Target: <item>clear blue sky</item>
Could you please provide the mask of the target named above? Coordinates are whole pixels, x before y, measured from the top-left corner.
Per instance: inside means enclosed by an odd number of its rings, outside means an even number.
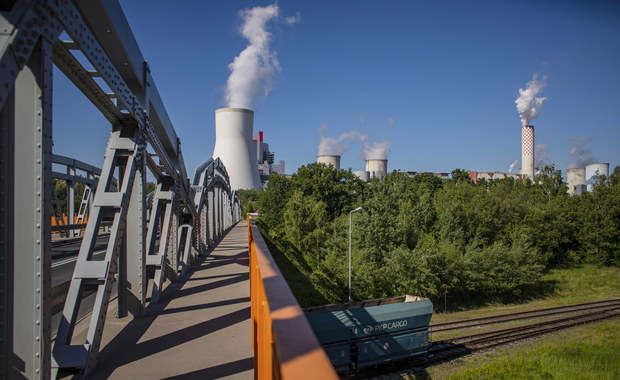
[[[286,159],[288,174],[307,163],[315,161],[319,139],[318,127],[328,125],[325,135],[332,137],[353,129],[371,135],[378,141],[392,139],[388,169],[449,172],[455,168],[508,171],[509,164],[520,157],[520,122],[514,101],[534,73],[547,76],[547,86],[540,95],[547,97],[540,117],[534,121],[537,142],[547,145],[550,158],[563,171],[571,161],[569,139],[571,135],[592,138],[588,145],[597,161],[620,165],[620,1],[539,0],[487,1],[278,1],[282,16],[301,15],[301,21],[294,25],[272,24],[272,48],[278,55],[281,67],[270,94],[256,102],[254,131],[263,130],[276,159]],[[165,1],[125,0],[121,3],[181,141],[188,173],[212,154],[214,142],[214,110],[223,106],[223,92],[229,72],[228,65],[247,44],[238,31],[240,9],[271,4],[263,1]],[[105,120],[62,75],[55,75],[54,120],[55,153],[72,156],[95,165],[101,165],[109,128]],[[342,156],[342,168],[364,169],[357,145]]]

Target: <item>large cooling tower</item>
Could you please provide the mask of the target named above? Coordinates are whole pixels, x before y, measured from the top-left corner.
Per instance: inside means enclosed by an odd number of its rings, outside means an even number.
[[[340,162],[341,156],[339,155],[318,155],[317,158],[317,163],[322,163],[326,165],[332,165],[335,169],[340,170]]]
[[[371,174],[367,171],[355,171],[353,174],[363,181],[365,181],[365,182],[369,181],[370,175]]]
[[[534,159],[535,143],[534,126],[523,126],[522,129],[522,160],[521,173],[523,176],[527,176],[534,181],[534,176],[535,172],[534,165],[535,160]]]
[[[596,177],[594,176],[600,175],[609,176],[609,163],[593,163],[586,165],[585,170],[585,182],[587,186],[587,191],[592,191],[592,187],[596,184]]]
[[[387,160],[383,159],[367,159],[366,162],[366,170],[369,174],[370,178],[384,178],[387,174]]]
[[[252,148],[253,111],[247,109],[235,108],[223,108],[215,110],[216,126],[216,141],[213,154],[213,158],[219,158],[225,166],[229,176],[231,188],[234,190],[259,188],[261,184],[256,163],[256,154]]]
[[[568,193],[572,195],[577,195],[581,193],[581,186],[585,186],[585,168],[568,168],[567,171],[567,179]]]

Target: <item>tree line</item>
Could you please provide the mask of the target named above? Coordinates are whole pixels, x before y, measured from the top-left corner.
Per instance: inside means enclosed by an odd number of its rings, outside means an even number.
[[[395,171],[383,178],[364,182],[348,171],[314,163],[302,167],[289,178],[273,173],[265,189],[240,191],[240,198],[245,212],[259,211],[258,223],[262,233],[283,271],[300,302],[304,306],[347,301],[348,278],[349,216],[352,222],[352,242],[353,299],[362,299],[409,294],[424,296],[443,306],[444,299],[453,306],[531,298],[550,290],[541,278],[547,269],[577,266],[586,263],[620,267],[620,167],[616,167],[609,177],[599,177],[593,191],[570,197],[560,171],[553,166],[546,166],[533,181],[510,178],[472,183],[464,170],[458,169],[445,181],[431,174],[419,174],[413,177]],[[360,206],[362,211],[349,215],[350,211]]]

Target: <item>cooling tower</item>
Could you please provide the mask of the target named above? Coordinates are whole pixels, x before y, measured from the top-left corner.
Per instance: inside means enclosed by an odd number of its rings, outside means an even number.
[[[585,168],[568,168],[567,171],[567,179],[568,193],[572,195],[576,195],[581,193],[581,186],[585,186]]]
[[[337,155],[320,155],[318,156],[317,157],[317,163],[321,163],[327,165],[331,165],[338,170],[340,170],[340,162],[341,156]]]
[[[243,189],[251,189],[260,187],[260,180],[257,168],[256,159],[256,154],[252,148],[253,111],[247,109],[235,108],[223,108],[215,110],[216,128],[216,141],[213,154],[213,158],[219,158],[225,166],[229,176],[231,188],[234,190]]]
[[[592,191],[592,187],[596,184],[596,177],[594,176],[600,175],[609,176],[609,163],[593,163],[586,165],[585,170],[585,182],[587,186],[587,191]]]
[[[532,180],[534,180],[534,172],[535,174],[534,165],[535,160],[534,157],[535,141],[534,126],[523,126],[522,129],[522,160],[521,173],[524,177],[527,176]]]
[[[369,172],[369,178],[384,178],[387,174],[387,160],[383,159],[367,159],[366,162],[366,171]]]
[[[370,175],[371,174],[367,171],[355,171],[354,174],[356,176],[363,181],[369,181]]]

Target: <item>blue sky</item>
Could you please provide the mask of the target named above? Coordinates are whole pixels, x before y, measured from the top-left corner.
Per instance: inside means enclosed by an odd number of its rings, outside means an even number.
[[[540,117],[534,121],[537,143],[545,144],[551,161],[564,171],[571,161],[569,138],[573,136],[591,138],[587,145],[596,161],[620,165],[620,2],[612,1],[515,0],[511,1],[283,1],[278,2],[282,16],[300,15],[302,21],[293,25],[270,23],[273,38],[271,49],[277,53],[282,70],[275,75],[271,94],[255,101],[255,132],[262,129],[277,159],[286,159],[288,173],[316,159],[320,126],[329,127],[323,133],[331,138],[353,129],[371,135],[375,141],[392,140],[388,169],[448,172],[455,168],[507,171],[510,164],[520,157],[520,123],[514,100],[534,74],[547,76],[547,85],[541,95],[548,98]],[[214,110],[224,106],[223,96],[230,63],[248,43],[238,32],[240,9],[271,4],[258,1],[166,1],[122,0],[121,3],[181,141],[188,173],[212,154],[214,143]],[[62,75],[55,75],[54,153],[72,156],[97,166],[101,165],[110,127],[89,103]],[[342,167],[363,170],[359,144],[354,146],[342,156]]]

